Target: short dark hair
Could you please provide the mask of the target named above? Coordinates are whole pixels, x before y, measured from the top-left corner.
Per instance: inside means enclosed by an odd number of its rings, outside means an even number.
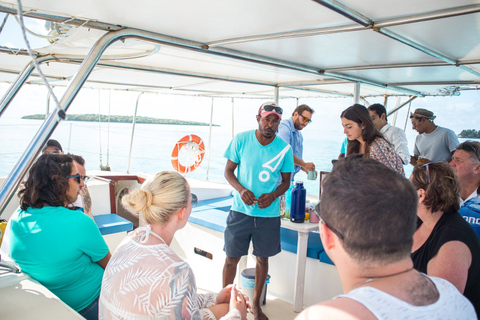
[[[463,142],[457,146],[456,150],[462,150],[468,152],[472,160],[472,161],[476,162],[480,161],[480,142],[469,140]]]
[[[296,112],[300,115],[302,115],[303,112],[306,111],[310,112],[312,115],[314,112],[314,110],[307,105],[306,104],[302,104],[302,105],[297,106],[294,111],[293,110],[292,117]]]
[[[67,191],[69,187],[67,176],[71,175],[73,160],[70,156],[62,154],[42,154],[32,166],[29,171],[28,177],[22,188],[19,192],[21,209],[25,211],[28,207],[41,208],[45,205],[66,207],[69,202],[67,195]]]
[[[346,252],[355,260],[370,263],[390,263],[402,260],[410,256],[417,219],[417,194],[409,181],[398,173],[377,161],[355,155],[351,155],[338,161],[324,182],[321,201],[318,208],[321,216],[326,222],[341,233],[344,237],[342,243]]]
[[[356,122],[360,126],[363,124],[365,127],[362,132],[363,138],[365,142],[365,156],[368,157],[370,146],[377,137],[383,138],[383,135],[377,130],[372,121],[369,113],[366,107],[359,104],[355,104],[344,110],[341,114],[341,118],[345,118],[352,121]],[[356,140],[348,140],[347,149],[347,154],[352,154],[359,153],[360,147],[360,142]]]
[[[383,115],[381,114],[386,114],[386,110],[384,106],[383,105],[379,103],[377,103],[370,105],[368,108],[369,111],[373,111],[379,116]]]
[[[71,156],[73,160],[82,166],[85,166],[85,161],[83,157],[78,155],[70,154],[67,155]]]
[[[460,206],[459,202],[460,192],[460,185],[452,169],[449,164],[441,162],[436,162],[414,167],[411,177],[411,182],[416,189],[424,189],[426,198],[424,204],[428,208],[433,212],[441,211],[445,213],[451,213],[458,212]]]

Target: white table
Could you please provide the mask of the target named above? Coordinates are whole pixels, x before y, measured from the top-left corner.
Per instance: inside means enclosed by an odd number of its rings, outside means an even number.
[[[303,303],[305,280],[305,275],[307,254],[308,238],[309,233],[313,231],[318,230],[318,223],[310,223],[307,221],[303,223],[294,223],[288,220],[281,219],[281,227],[284,228],[296,231],[298,232],[297,257],[296,266],[295,288],[294,293],[294,304],[293,306],[294,312],[301,312],[303,309]]]

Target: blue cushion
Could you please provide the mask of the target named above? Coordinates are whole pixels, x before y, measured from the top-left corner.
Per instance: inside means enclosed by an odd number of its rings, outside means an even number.
[[[102,215],[97,215],[93,217],[102,235],[106,235],[115,233],[128,231],[133,230],[133,223],[115,214],[106,214]]]
[[[189,220],[191,222],[216,231],[224,233],[226,226],[226,219],[233,200],[232,196],[199,201],[198,205],[192,210]],[[288,251],[293,253],[297,252],[298,235],[297,232],[292,230],[281,228],[281,246],[282,250]],[[324,251],[318,232],[311,232],[309,235],[307,251],[307,257],[315,259],[320,259],[320,254]]]

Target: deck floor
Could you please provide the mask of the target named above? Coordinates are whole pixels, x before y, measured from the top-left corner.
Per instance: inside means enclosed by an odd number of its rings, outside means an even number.
[[[275,297],[267,293],[267,299],[266,304],[261,308],[264,312],[269,318],[271,320],[293,320],[298,314],[293,311],[293,305],[290,303]],[[254,320],[253,314],[249,313],[247,316],[247,320]],[[201,293],[210,292],[197,288],[198,292]]]
[[[266,304],[261,308],[264,312],[269,318],[271,320],[293,320],[298,314],[293,311],[293,305],[285,301],[269,295],[267,293],[267,299]],[[253,314],[248,314],[247,317],[248,320],[254,320]]]

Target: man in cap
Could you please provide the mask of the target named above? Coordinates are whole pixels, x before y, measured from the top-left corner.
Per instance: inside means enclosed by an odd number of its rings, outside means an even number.
[[[62,147],[58,141],[53,139],[49,139],[46,144],[42,151],[44,154],[49,153],[63,154],[64,153]]]
[[[289,144],[275,135],[280,122],[283,110],[272,102],[261,104],[257,115],[258,129],[239,133],[233,138],[224,155],[227,159],[225,170],[225,177],[235,190],[232,207],[227,218],[227,226],[224,234],[226,259],[223,271],[223,286],[233,283],[238,263],[241,257],[248,254],[250,239],[253,243],[253,253],[256,257],[255,280],[254,296],[251,304],[255,320],[263,320],[268,319],[261,309],[260,304],[260,298],[268,272],[268,258],[280,252],[280,203],[278,198],[288,189],[291,174],[294,170],[294,163],[292,150]],[[277,187],[277,182],[281,176],[281,182]]]
[[[418,200],[417,193],[410,182],[401,175],[375,160],[352,155],[338,161],[324,183],[322,190],[322,199],[316,209],[320,219],[319,226],[320,237],[325,251],[337,267],[345,293],[334,298],[314,305],[304,310],[295,320],[338,319],[476,319],[475,309],[468,299],[461,294],[450,282],[440,278],[428,276],[415,270],[411,255],[414,233],[416,229]]]
[[[368,108],[372,121],[377,129],[384,135],[385,139],[393,145],[395,149],[395,151],[400,157],[404,165],[407,165],[410,161],[410,154],[408,148],[408,141],[405,132],[401,129],[395,126],[390,125],[387,120],[387,116],[385,107],[382,104],[376,103],[369,106]]]
[[[292,117],[287,119],[282,120],[279,126],[277,135],[290,145],[292,148],[294,160],[295,168],[291,178],[293,180],[294,176],[302,169],[304,172],[315,171],[315,165],[311,162],[304,162],[303,157],[303,137],[301,131],[310,123],[314,112],[315,111],[308,106],[303,104],[296,107],[292,114]]]
[[[436,117],[431,111],[419,108],[409,115],[412,123],[412,128],[420,134],[416,138],[414,150],[414,154],[411,158],[410,162],[414,167],[420,159],[423,159],[422,162],[450,161],[452,157],[453,152],[459,144],[458,138],[452,130],[435,125],[433,121]]]
[[[460,184],[460,213],[474,229],[476,233],[480,236],[480,151],[480,143],[475,141],[465,141],[457,147],[453,155],[450,165],[455,173]]]

